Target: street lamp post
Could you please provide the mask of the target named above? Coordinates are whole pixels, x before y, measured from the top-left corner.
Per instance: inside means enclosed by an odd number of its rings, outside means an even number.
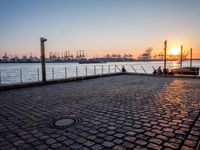
[[[45,83],[46,83],[46,74],[45,59],[45,41],[46,41],[48,40],[44,38],[40,38],[41,52],[41,61],[42,75],[42,82]]]

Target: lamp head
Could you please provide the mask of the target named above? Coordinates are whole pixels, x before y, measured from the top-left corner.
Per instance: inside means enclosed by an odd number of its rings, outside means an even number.
[[[40,38],[41,42],[44,42],[48,40],[44,38]]]

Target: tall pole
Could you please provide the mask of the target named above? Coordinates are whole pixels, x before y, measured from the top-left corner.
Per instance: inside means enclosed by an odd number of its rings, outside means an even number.
[[[164,75],[166,72],[166,62],[167,48],[167,40],[165,40],[164,43]]]
[[[190,50],[190,67],[192,67],[192,47]]]
[[[181,49],[180,60],[180,67],[182,70],[182,58],[183,60],[182,55],[183,49],[183,45],[181,45]]]
[[[46,74],[45,59],[45,46],[44,42],[48,40],[44,38],[40,38],[41,50],[41,60],[42,74],[42,82],[45,83],[46,83]]]

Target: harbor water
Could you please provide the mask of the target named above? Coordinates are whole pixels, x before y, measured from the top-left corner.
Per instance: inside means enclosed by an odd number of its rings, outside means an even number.
[[[122,66],[126,66],[125,67],[128,72],[145,73],[152,74],[153,70],[158,68],[159,66],[164,67],[164,65],[163,61],[137,61],[133,62],[120,62],[94,63],[89,64],[67,63],[46,63],[46,72],[47,80],[61,79],[66,78],[85,76],[104,74],[107,74],[121,71]],[[1,86],[9,84],[14,84],[32,82],[36,82],[41,81],[41,64],[39,63],[0,63],[0,84]],[[170,69],[179,68],[180,64],[176,61],[168,61],[167,63],[167,67],[170,71]],[[200,67],[200,60],[194,60],[192,63],[194,67]],[[186,67],[190,65],[190,61],[183,61],[183,67]]]

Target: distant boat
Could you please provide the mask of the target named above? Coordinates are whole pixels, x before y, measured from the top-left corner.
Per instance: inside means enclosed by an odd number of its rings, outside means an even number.
[[[77,62],[80,64],[84,64],[95,63],[107,63],[105,61],[95,60],[85,60]]]
[[[184,67],[181,69],[182,68],[178,69],[171,69],[171,71],[173,74],[177,74],[190,75],[199,75],[199,70],[200,68],[198,67]]]

